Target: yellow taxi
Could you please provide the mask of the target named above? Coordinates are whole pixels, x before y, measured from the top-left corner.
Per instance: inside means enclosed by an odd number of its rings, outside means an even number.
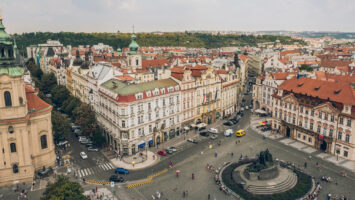
[[[236,132],[236,136],[239,137],[243,136],[247,133],[242,129],[241,129],[237,131]]]

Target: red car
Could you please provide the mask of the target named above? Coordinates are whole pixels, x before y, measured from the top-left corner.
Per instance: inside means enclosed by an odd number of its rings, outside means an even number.
[[[164,150],[160,150],[159,152],[158,150],[158,154],[164,156],[168,155],[166,154],[168,153]]]

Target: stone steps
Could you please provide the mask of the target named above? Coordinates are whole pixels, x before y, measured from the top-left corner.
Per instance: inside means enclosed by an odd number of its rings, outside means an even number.
[[[280,193],[288,190],[294,187],[297,183],[297,178],[296,174],[292,173],[293,174],[289,174],[285,180],[281,182],[274,185],[264,185],[260,186],[254,185],[250,185],[247,187],[247,191],[251,192],[250,193],[262,195],[263,194],[269,194]]]

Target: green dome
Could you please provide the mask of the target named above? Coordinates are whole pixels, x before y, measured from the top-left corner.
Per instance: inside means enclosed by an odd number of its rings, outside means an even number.
[[[117,48],[117,52],[122,52],[121,48]]]
[[[12,41],[10,35],[5,32],[5,28],[2,22],[2,18],[0,18],[0,43],[5,44],[12,44]]]
[[[137,53],[139,46],[136,41],[136,37],[135,34],[132,34],[131,38],[131,42],[129,46],[130,51],[130,55],[131,54]]]

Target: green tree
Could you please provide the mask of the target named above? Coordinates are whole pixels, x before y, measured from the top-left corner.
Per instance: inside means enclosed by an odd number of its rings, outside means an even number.
[[[54,138],[55,141],[59,141],[57,140],[64,137],[67,137],[68,135],[71,131],[70,122],[69,118],[65,115],[61,113],[54,110],[53,110],[51,115],[52,127]]]
[[[314,70],[313,69],[310,65],[304,64],[302,64],[299,68],[299,70],[304,71],[310,72]]]
[[[93,135],[93,141],[94,145],[101,147],[105,142],[106,141],[104,135],[103,137],[102,131],[97,124],[97,127],[94,132]]]
[[[55,103],[57,107],[61,107],[64,101],[69,98],[70,94],[66,87],[65,87],[61,85],[56,85],[52,88],[51,92],[52,98],[53,103]]]
[[[72,116],[72,114],[73,110],[79,106],[80,106],[81,102],[78,98],[71,96],[69,98],[62,103],[62,108],[66,114],[67,114],[71,116]]]
[[[80,184],[76,182],[71,182],[68,177],[62,175],[57,178],[57,180],[53,183],[49,183],[41,198],[41,200],[87,200],[87,198],[83,195],[84,191]]]
[[[92,110],[90,106],[91,105],[85,104],[87,103],[82,103],[82,104],[74,109],[73,112],[72,112],[75,119],[76,124],[78,124],[81,128],[82,132],[86,135],[92,137],[94,132],[97,127],[96,121],[95,114]]]
[[[42,87],[40,89],[43,93],[47,94],[50,93],[53,87],[56,86],[57,82],[55,75],[52,73],[47,73],[43,75],[41,79]]]

